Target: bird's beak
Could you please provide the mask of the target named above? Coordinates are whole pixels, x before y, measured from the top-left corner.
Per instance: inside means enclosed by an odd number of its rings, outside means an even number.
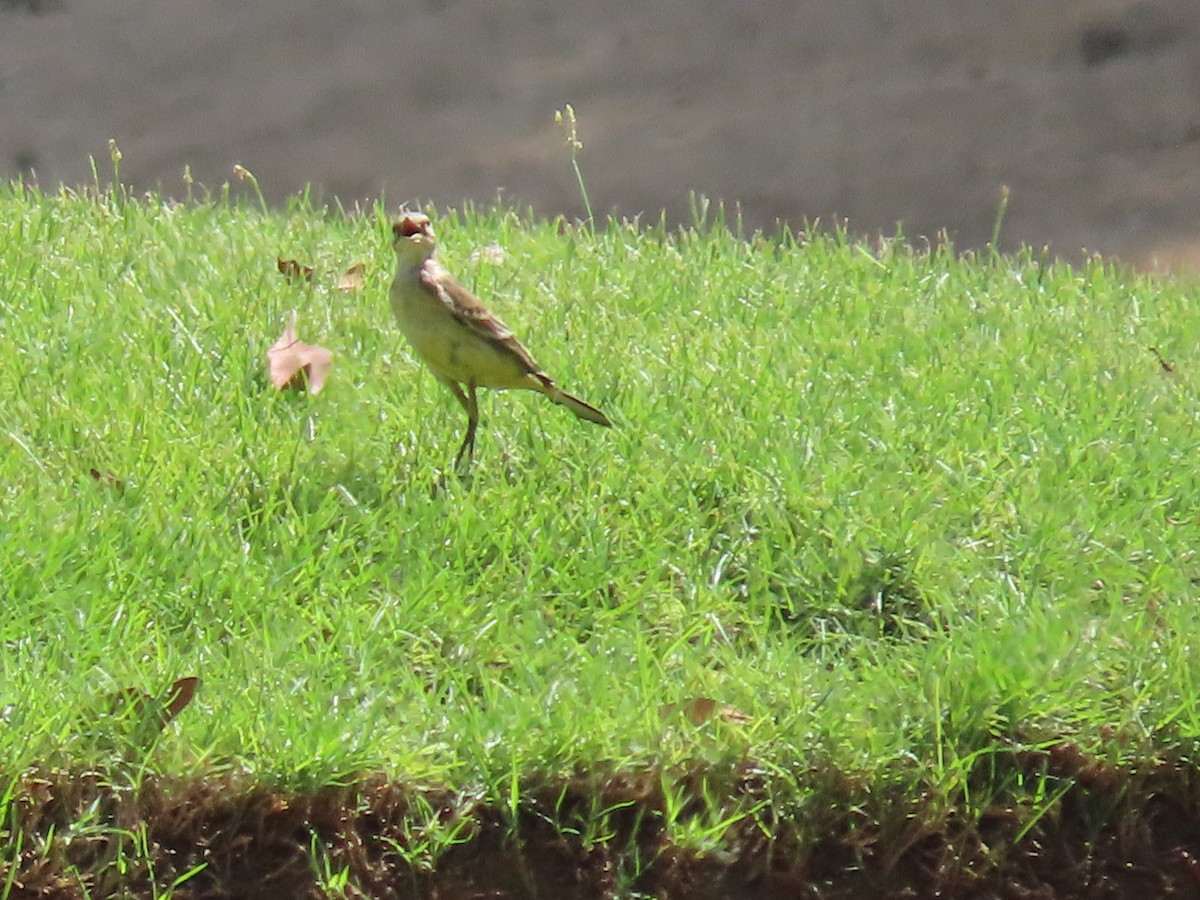
[[[398,244],[401,240],[419,237],[432,237],[429,221],[423,216],[406,215],[397,220],[393,225],[394,242]]]

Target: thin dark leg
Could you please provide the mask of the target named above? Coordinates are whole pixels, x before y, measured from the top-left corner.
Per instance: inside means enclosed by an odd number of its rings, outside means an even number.
[[[467,431],[463,445],[459,452],[460,459],[465,448],[467,454],[467,469],[473,464],[476,433],[479,419],[476,392],[476,387],[474,383],[468,383],[467,397],[469,402],[467,409],[469,418]],[[459,463],[456,458],[456,469]]]
[[[478,411],[476,393],[476,387],[474,383],[468,383],[466,394],[457,383],[447,380],[442,381],[450,389],[468,414],[468,426],[466,434],[455,458],[455,468],[458,469],[465,453],[467,458],[468,469],[473,461],[475,439],[478,423]]]

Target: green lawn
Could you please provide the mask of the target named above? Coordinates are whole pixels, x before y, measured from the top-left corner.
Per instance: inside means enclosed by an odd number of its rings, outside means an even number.
[[[745,236],[711,218],[686,231],[617,223],[591,232],[500,210],[435,214],[445,265],[495,309],[561,386],[606,411],[616,427],[598,430],[534,394],[480,392],[483,421],[471,477],[450,470],[466,417],[409,351],[393,322],[386,295],[392,269],[387,212],[267,211],[217,198],[180,204],[94,191],[52,194],[0,187],[0,882],[22,851],[19,796],[30,772],[99,772],[114,783],[219,777],[295,792],[353,782],[368,773],[449,790],[519,818],[538,789],[579,772],[652,777],[661,793],[657,818],[673,847],[718,854],[733,834],[790,828],[816,839],[834,818],[888,833],[1007,810],[1019,832],[1045,818],[1077,778],[1012,763],[1067,740],[1087,759],[1122,772],[1194,755],[1200,733],[1198,670],[1200,304],[1187,284],[1132,276],[1100,261],[1077,269],[1031,253],[1001,257],[912,248],[901,240],[865,245],[840,235]],[[264,356],[296,308],[301,338],[332,350],[335,365],[320,395],[270,389]],[[113,698],[130,687],[159,696],[184,675],[202,679],[196,698],[155,740]],[[314,266],[311,285],[282,278],[277,256]],[[361,260],[367,281],[356,293],[336,290],[339,274]],[[604,840],[600,812],[583,840]]]

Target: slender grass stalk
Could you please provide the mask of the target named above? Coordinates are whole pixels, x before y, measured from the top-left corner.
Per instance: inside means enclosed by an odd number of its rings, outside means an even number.
[[[993,257],[999,254],[999,243],[1003,221],[1005,217],[1010,196],[1010,188],[1006,185],[1001,187],[999,201],[996,214],[994,219],[989,246]]]
[[[571,163],[587,216],[588,229],[590,234],[595,235],[595,219],[578,160],[579,154],[584,145],[578,136],[577,122],[575,110],[571,104],[566,104],[564,109],[555,112],[555,121],[565,129],[565,141],[570,153]]]

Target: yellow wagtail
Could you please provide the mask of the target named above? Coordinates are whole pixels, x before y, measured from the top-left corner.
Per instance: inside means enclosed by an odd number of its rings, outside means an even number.
[[[612,423],[601,411],[557,387],[508,328],[466,288],[443,269],[436,257],[437,242],[428,216],[407,212],[393,224],[394,246],[397,256],[397,272],[390,291],[391,304],[402,332],[438,380],[449,389],[468,414],[468,429],[454,461],[457,469],[466,453],[468,467],[473,459],[475,436],[478,423],[476,388],[535,390],[571,410],[576,416],[609,428]]]

